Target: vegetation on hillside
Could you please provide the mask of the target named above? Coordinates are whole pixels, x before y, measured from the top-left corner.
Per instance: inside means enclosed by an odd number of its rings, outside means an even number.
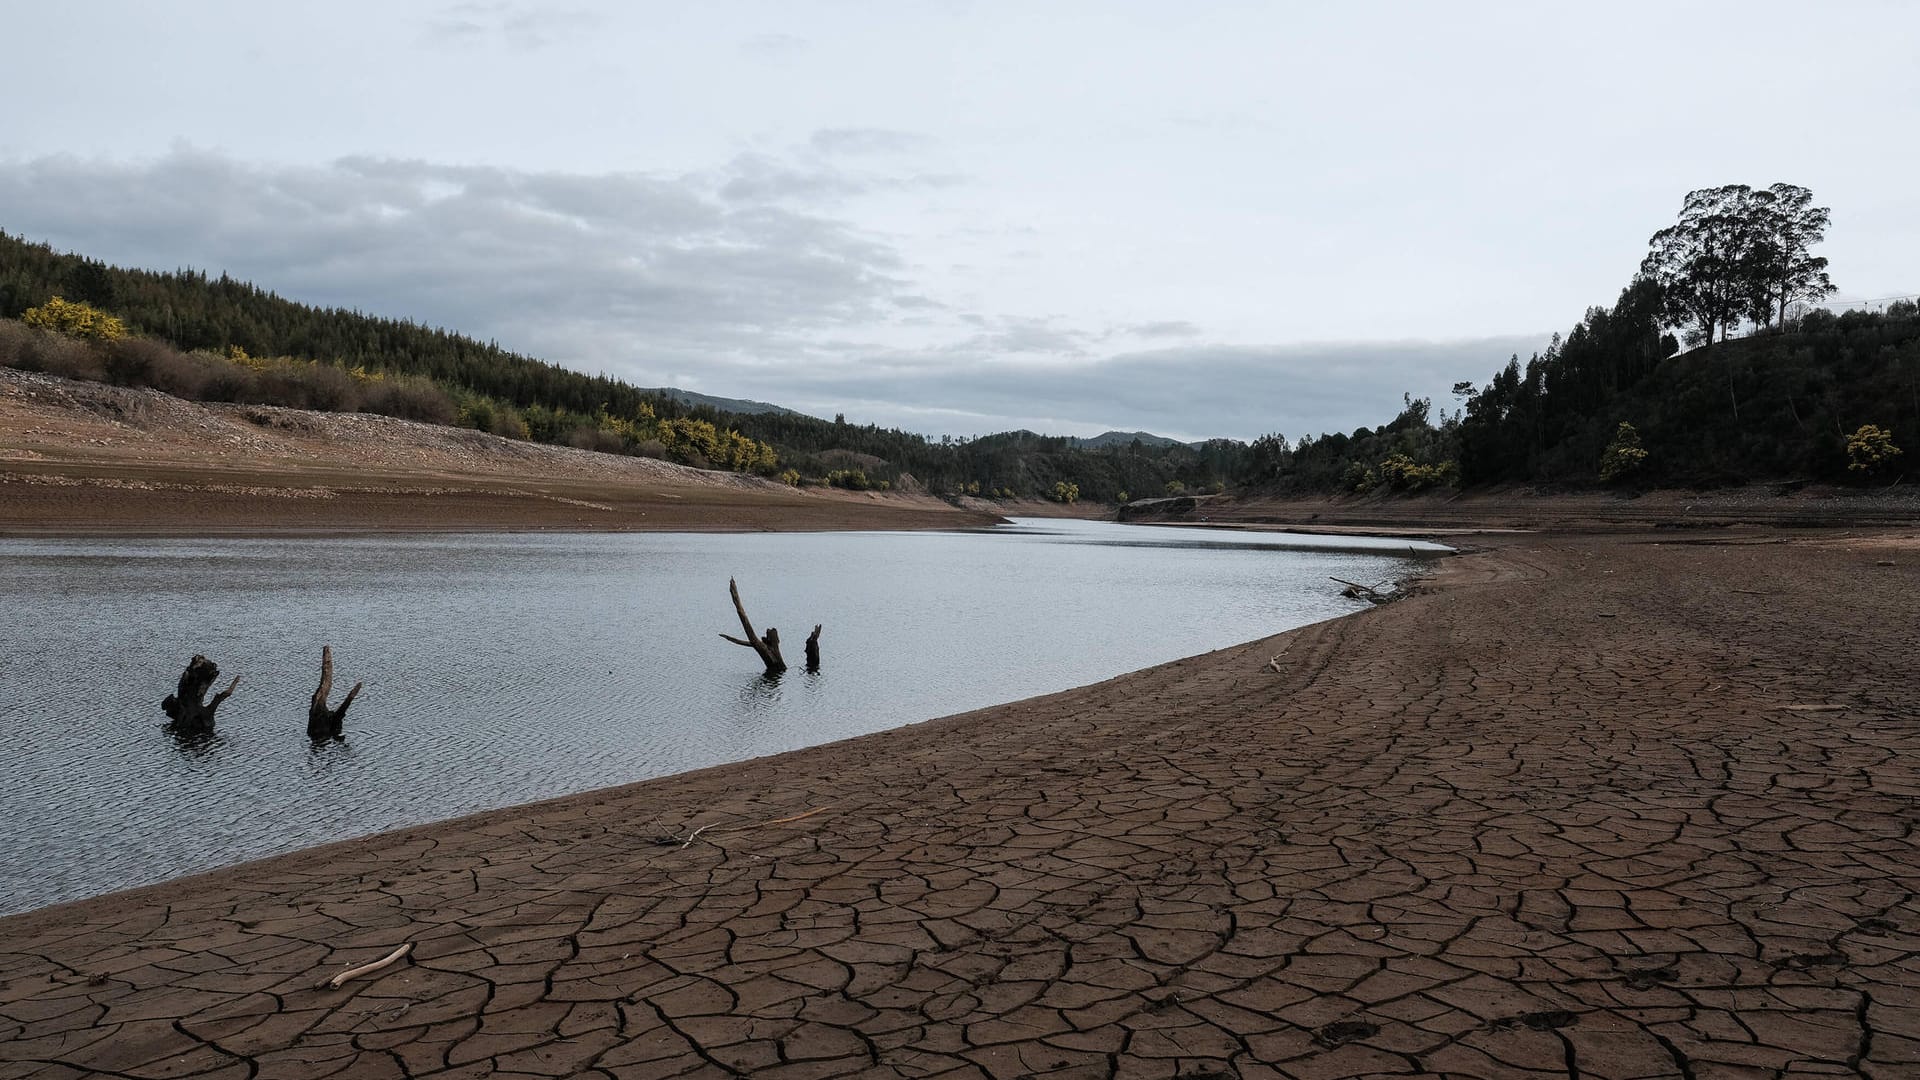
[[[1795,317],[1795,306],[1832,294],[1826,261],[1807,250],[1823,237],[1829,216],[1805,188],[1777,183],[1766,190],[1734,185],[1688,193],[1678,223],[1653,235],[1642,270],[1611,307],[1592,307],[1570,332],[1524,362],[1516,355],[1486,383],[1459,382],[1453,390],[1460,408],[1433,416],[1430,401],[1409,399],[1403,412],[1385,427],[1288,441],[1275,434],[1253,441],[1236,476],[1241,482],[1291,492],[1413,490],[1440,485],[1675,486],[1710,487],[1761,481],[1888,482],[1899,469],[1898,433],[1920,434],[1920,308],[1905,300],[1880,313],[1810,309]],[[1755,331],[1741,340],[1725,340],[1743,321]],[[1682,353],[1674,331],[1702,347]]]
[[[505,436],[613,452],[665,457],[697,466],[756,472],[794,483],[827,483],[861,490],[895,488],[1007,498],[1048,498],[1062,482],[1076,485],[1085,498],[1109,502],[1122,491],[1160,491],[1172,482],[1196,489],[1217,489],[1232,472],[1241,445],[1224,439],[1199,448],[1129,444],[1092,450],[1075,448],[1070,439],[1016,432],[969,440],[933,440],[908,432],[787,413],[728,413],[684,403],[604,375],[587,375],[450,332],[410,322],[294,303],[246,282],[190,270],[167,273],[119,268],[0,232],[0,319],[21,319],[31,309],[85,310],[116,321],[116,334],[26,333],[20,323],[0,324],[0,364],[128,385],[148,386],[193,399],[379,412],[435,423],[454,423]]]
[[[1568,333],[1525,361],[1515,355],[1484,384],[1457,382],[1453,412],[1407,395],[1399,414],[1375,430],[1183,445],[1166,440],[1079,440],[1018,431],[971,439],[939,438],[787,412],[727,413],[670,399],[603,375],[593,377],[418,323],[300,305],[231,278],[118,269],[0,233],[0,319],[0,363],[214,400],[370,411],[597,450],[640,454],[856,490],[926,490],[940,495],[1112,502],[1138,496],[1219,492],[1226,482],[1290,494],[1407,492],[1491,484],[1631,487],[1806,480],[1863,483],[1896,482],[1903,459],[1899,439],[1920,436],[1920,309],[1905,301],[1881,313],[1794,310],[1833,291],[1824,259],[1810,254],[1829,222],[1806,188],[1778,183],[1762,190],[1736,184],[1688,193],[1677,223],[1654,234],[1641,270],[1610,307],[1592,307]],[[1756,332],[1730,341],[1727,330],[1746,323]],[[1678,352],[1682,338],[1705,346]]]

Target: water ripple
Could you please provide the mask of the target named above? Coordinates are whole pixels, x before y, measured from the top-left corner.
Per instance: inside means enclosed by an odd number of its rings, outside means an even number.
[[[0,631],[0,724],[14,734],[0,769],[0,804],[12,841],[0,849],[0,914],[375,831],[767,754],[1077,685],[1350,611],[1326,577],[1373,581],[1403,574],[1409,555],[1403,542],[1384,542],[1376,555],[1346,536],[1302,550],[1270,540],[1051,521],[1014,529],[930,534],[504,535],[271,540],[0,541],[0,604],[28,615]],[[823,622],[824,671],[764,678],[751,652],[718,640],[733,618],[724,583],[736,575],[755,618],[783,627],[797,652],[804,629]],[[167,733],[157,705],[196,651],[243,680],[210,738],[182,742]],[[364,681],[341,742],[309,744],[304,721],[323,643],[336,650],[336,693]]]

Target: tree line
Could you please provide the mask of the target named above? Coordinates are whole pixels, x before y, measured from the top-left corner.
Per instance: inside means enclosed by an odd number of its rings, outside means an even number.
[[[686,403],[603,374],[592,376],[422,323],[296,303],[247,282],[190,269],[166,272],[121,268],[0,232],[0,318],[16,320],[56,299],[119,321],[125,334],[115,340],[47,340],[0,328],[0,362],[83,378],[154,387],[185,397],[334,410],[363,410],[600,451],[665,457],[701,467],[731,468],[785,479],[860,488],[897,487],[949,495],[1049,498],[1066,489],[1094,502],[1178,490],[1216,490],[1234,470],[1237,444],[1224,439],[1202,448],[1132,444],[1094,450],[1024,431],[958,441],[795,414],[736,414]]]
[[[1640,269],[1610,306],[1596,306],[1539,353],[1509,359],[1483,383],[1458,382],[1451,411],[1409,395],[1388,423],[1351,432],[1155,447],[1136,441],[1095,449],[1026,431],[957,440],[789,413],[732,414],[687,404],[603,375],[588,375],[418,323],[295,303],[229,277],[119,269],[0,233],[0,316],[15,318],[59,295],[121,320],[130,332],[183,351],[221,401],[276,394],[312,408],[362,408],[597,450],[648,454],[805,482],[995,498],[1032,497],[1111,502],[1154,495],[1217,491],[1226,483],[1286,494],[1370,494],[1481,485],[1726,484],[1782,479],[1861,480],[1883,475],[1900,456],[1894,439],[1920,431],[1920,321],[1911,302],[1878,314],[1805,309],[1834,292],[1825,259],[1812,253],[1831,220],[1803,186],[1735,184],[1689,192],[1674,224],[1653,234]],[[159,385],[151,371],[170,367],[123,343],[94,377]],[[1862,469],[1855,449],[1884,438],[1887,449]],[[1729,330],[1747,323],[1760,332],[1728,341]],[[216,367],[245,356],[250,374]],[[1680,353],[1682,342],[1712,347]]]
[[[1831,214],[1802,186],[1780,183],[1762,189],[1736,183],[1687,193],[1676,222],[1650,236],[1646,259],[1612,306],[1593,306],[1569,331],[1523,361],[1517,354],[1483,383],[1457,382],[1451,414],[1416,398],[1387,426],[1288,441],[1267,435],[1249,445],[1238,481],[1287,493],[1352,492],[1509,484],[1563,487],[1674,485],[1704,487],[1763,481],[1885,481],[1902,459],[1895,437],[1920,434],[1920,307],[1903,300],[1880,312],[1831,313],[1815,305],[1835,292],[1826,260],[1809,249],[1824,238]],[[1757,331],[1743,340],[1726,340],[1742,324]],[[1681,353],[1681,344],[1713,346]]]

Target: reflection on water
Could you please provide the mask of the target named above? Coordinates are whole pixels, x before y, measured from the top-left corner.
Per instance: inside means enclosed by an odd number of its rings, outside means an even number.
[[[369,832],[806,746],[1069,687],[1358,609],[1327,577],[1374,581],[1406,574],[1413,554],[1405,542],[1160,529],[1077,522],[1026,522],[1013,528],[947,533],[416,536],[313,540],[0,541],[0,605],[28,616],[0,627],[0,726],[35,732],[0,758],[0,807],[10,834],[0,853],[0,912],[14,911]],[[756,620],[788,629],[794,649],[814,623],[824,623],[824,670],[766,677],[753,654],[716,636],[738,630],[725,585],[734,575]],[[243,680],[208,736],[176,741],[157,706],[195,652]],[[307,739],[306,714],[320,645],[332,645],[339,683],[365,682],[339,741]]]
[[[210,756],[224,744],[224,739],[217,729],[211,732],[184,729],[172,723],[159,725],[172,742],[175,749],[188,758]]]

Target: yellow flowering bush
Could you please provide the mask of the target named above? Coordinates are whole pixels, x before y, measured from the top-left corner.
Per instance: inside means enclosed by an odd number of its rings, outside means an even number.
[[[55,331],[73,336],[105,341],[116,340],[127,336],[126,326],[120,319],[87,304],[69,301],[55,295],[44,304],[25,310],[21,320],[28,326]]]
[[[1893,443],[1891,431],[1872,424],[1863,424],[1847,438],[1848,471],[1870,474],[1878,473],[1903,452]]]
[[[1609,483],[1628,475],[1641,468],[1649,454],[1642,446],[1637,430],[1629,423],[1623,421],[1619,424],[1613,439],[1603,451],[1599,469],[1600,480]]]

